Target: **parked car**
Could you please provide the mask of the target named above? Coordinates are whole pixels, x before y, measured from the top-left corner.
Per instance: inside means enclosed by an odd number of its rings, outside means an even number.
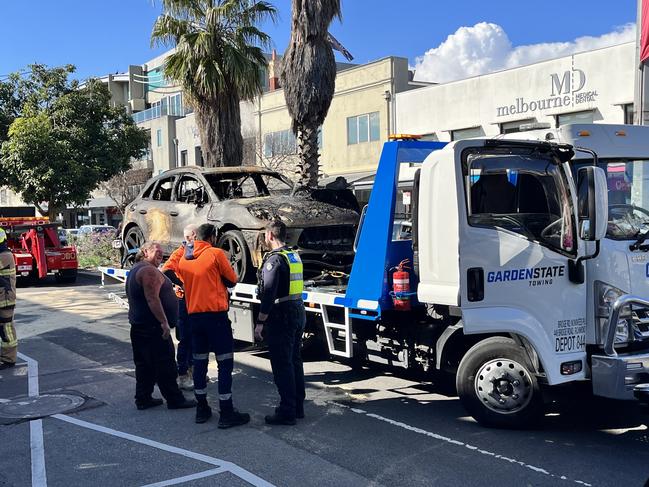
[[[82,225],[78,230],[77,236],[80,237],[86,236],[92,234],[104,234],[112,232],[116,234],[117,230],[114,226],[106,225]]]
[[[214,223],[219,230],[218,246],[227,251],[241,282],[253,278],[255,269],[260,265],[264,250],[262,230],[268,221],[279,218],[288,226],[288,245],[297,247],[305,265],[305,274],[319,274],[323,269],[348,270],[353,257],[353,243],[359,218],[358,204],[350,190],[319,189],[295,191],[290,181],[274,171],[253,166],[205,169],[197,167],[184,167],[164,172],[148,181],[139,195],[126,209],[122,233],[124,255],[131,253],[149,239],[162,243],[164,253],[168,255],[183,242],[183,228],[188,224]]]

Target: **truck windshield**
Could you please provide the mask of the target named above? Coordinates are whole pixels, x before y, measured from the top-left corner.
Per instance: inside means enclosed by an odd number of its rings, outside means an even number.
[[[600,159],[599,164],[605,171],[607,176],[609,208],[607,237],[616,240],[635,240],[639,234],[649,230],[649,159],[639,159],[635,160],[623,159]],[[581,160],[572,165],[575,171],[586,165],[592,165],[592,160],[586,161]]]
[[[506,154],[500,155],[478,153],[469,156],[465,168],[467,200],[470,225],[488,228],[496,228],[518,233],[533,241],[563,253],[574,254],[576,249],[572,199],[563,166],[551,157]]]

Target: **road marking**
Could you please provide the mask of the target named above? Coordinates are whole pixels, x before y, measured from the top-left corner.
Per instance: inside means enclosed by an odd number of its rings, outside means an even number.
[[[228,471],[222,468],[217,468],[194,474],[151,484],[148,484],[142,487],[164,487],[174,485],[208,477]]]
[[[361,409],[351,407],[347,405],[335,402],[331,402],[330,404],[349,410],[356,414],[364,415],[370,418],[378,420],[409,431],[415,433],[430,437],[435,439],[441,441],[471,450],[486,456],[520,466],[538,473],[551,477],[563,480],[567,480],[588,487],[592,487],[592,485],[580,480],[570,480],[567,476],[553,474],[543,468],[528,464],[519,460],[494,453],[464,442],[460,441],[398,421],[379,415],[367,412]]]
[[[32,487],[43,487],[47,486],[47,481],[45,461],[42,419],[30,421],[30,441],[31,467]],[[28,368],[28,396],[34,397],[39,395],[38,363],[32,359],[19,352],[18,357],[27,362]]]
[[[72,424],[99,432],[131,441],[196,460],[220,467],[225,472],[229,472],[256,487],[274,487],[273,485],[257,476],[233,463],[229,462],[205,455],[155,441],[88,422],[62,414],[52,415],[52,417]]]

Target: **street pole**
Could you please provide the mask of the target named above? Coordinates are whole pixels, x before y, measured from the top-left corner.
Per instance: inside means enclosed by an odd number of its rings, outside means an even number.
[[[392,94],[389,90],[385,90],[383,96],[386,101],[387,124],[387,135],[386,140],[389,140],[389,136],[391,135],[391,112],[390,107],[392,98]]]

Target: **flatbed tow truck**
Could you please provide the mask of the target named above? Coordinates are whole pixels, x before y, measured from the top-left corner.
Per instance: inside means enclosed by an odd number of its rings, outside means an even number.
[[[58,223],[51,223],[47,217],[0,217],[0,227],[6,231],[8,246],[13,253],[16,267],[17,277],[22,280],[42,279],[52,273],[58,283],[74,283],[77,277],[78,263],[76,248],[72,246],[63,245],[58,236],[57,228],[62,226]]]
[[[306,282],[303,297],[307,312],[307,333],[324,336],[330,355],[347,358],[356,358],[429,373],[453,373],[461,403],[480,424],[497,427],[528,427],[543,417],[545,389],[590,381],[594,394],[617,399],[649,398],[649,340],[619,341],[621,333],[631,334],[639,312],[649,306],[649,300],[627,294],[613,296],[606,309],[599,309],[596,320],[590,310],[601,300],[590,288],[586,263],[600,259],[600,242],[607,232],[608,196],[605,172],[600,167],[586,166],[573,176],[570,163],[575,153],[572,146],[541,141],[476,139],[445,143],[413,140],[402,135],[384,145],[369,203],[363,210],[355,245],[356,254],[348,280],[333,276],[320,282]],[[235,338],[254,343],[253,330],[259,303],[255,285],[239,284],[232,291],[230,312]],[[413,216],[411,232],[395,231],[395,209],[400,171],[417,168],[412,196]],[[125,277],[128,271],[103,268],[104,274]]]

